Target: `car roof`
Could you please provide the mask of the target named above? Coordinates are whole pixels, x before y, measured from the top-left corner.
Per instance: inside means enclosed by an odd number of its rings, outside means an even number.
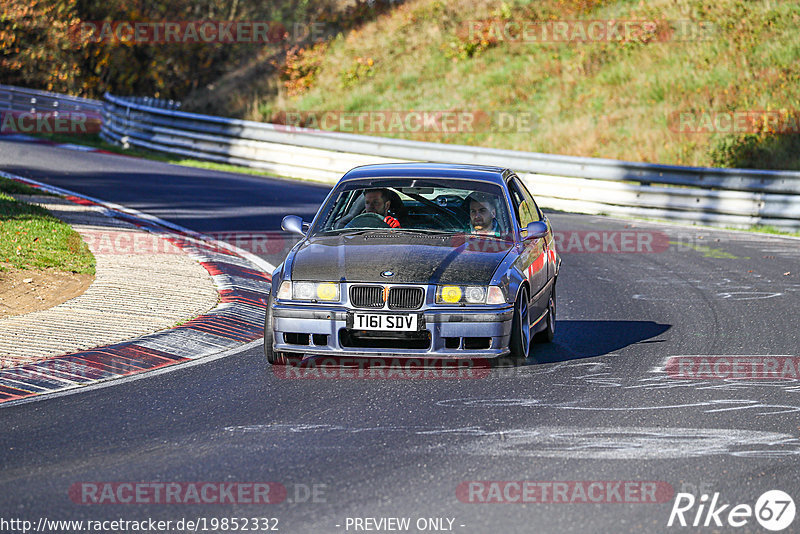
[[[499,167],[460,164],[426,163],[392,163],[390,164],[375,164],[356,167],[345,174],[339,182],[359,179],[381,177],[455,178],[485,181],[502,185],[505,174],[509,170]]]

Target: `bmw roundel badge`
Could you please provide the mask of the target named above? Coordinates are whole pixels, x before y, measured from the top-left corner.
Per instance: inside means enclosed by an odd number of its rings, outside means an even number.
[[[389,278],[393,276],[394,276],[394,272],[390,270],[386,270],[381,273],[381,277],[382,276],[386,278]]]

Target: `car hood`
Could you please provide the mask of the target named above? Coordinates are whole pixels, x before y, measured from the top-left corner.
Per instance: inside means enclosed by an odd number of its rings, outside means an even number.
[[[469,284],[486,285],[490,282],[494,272],[503,259],[514,246],[513,242],[492,238],[458,235],[370,233],[356,235],[318,236],[305,240],[295,252],[292,264],[291,278],[295,280],[317,280],[359,282]],[[394,276],[381,276],[386,271],[391,271]]]

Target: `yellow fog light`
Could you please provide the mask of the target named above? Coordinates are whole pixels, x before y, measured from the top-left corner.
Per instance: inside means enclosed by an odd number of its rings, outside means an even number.
[[[461,300],[462,294],[460,287],[456,286],[444,286],[441,290],[441,300],[447,303],[457,303]]]
[[[317,285],[317,297],[321,300],[331,301],[339,299],[339,294],[338,285],[333,283],[321,283]]]

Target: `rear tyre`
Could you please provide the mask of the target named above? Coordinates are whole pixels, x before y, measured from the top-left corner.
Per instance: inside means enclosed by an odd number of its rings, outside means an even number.
[[[274,336],[272,314],[272,296],[268,298],[265,316],[264,338],[264,352],[269,364],[274,365],[286,365],[288,361],[286,354],[281,352],[274,351],[273,344]]]
[[[510,344],[511,359],[516,363],[525,361],[529,355],[531,340],[528,291],[527,287],[523,287],[520,291],[515,303]]]
[[[556,287],[554,282],[548,302],[548,311],[546,321],[546,328],[542,331],[536,334],[535,338],[535,342],[548,343],[553,341],[555,334],[556,310]]]

